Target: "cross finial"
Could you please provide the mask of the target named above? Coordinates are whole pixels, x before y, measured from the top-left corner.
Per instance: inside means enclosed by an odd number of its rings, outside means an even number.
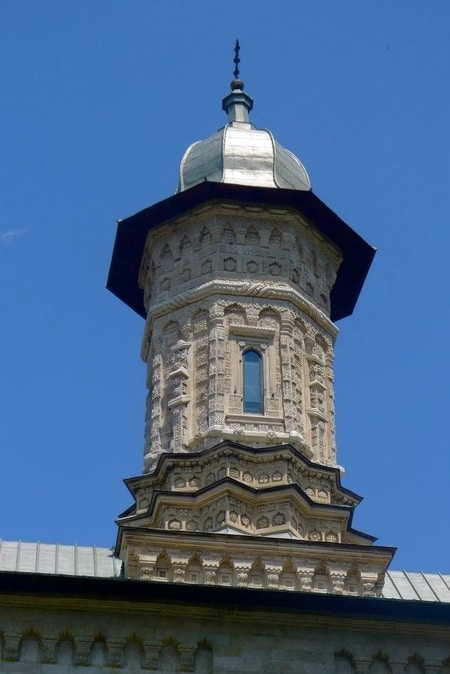
[[[229,123],[249,123],[248,112],[253,108],[253,100],[244,91],[244,83],[240,78],[240,72],[239,68],[240,58],[240,44],[238,39],[236,39],[234,50],[234,55],[233,62],[235,67],[233,72],[234,78],[230,84],[231,92],[223,99],[222,104],[223,109],[227,112]]]
[[[233,81],[231,83],[231,91],[239,90],[243,90],[244,86],[243,81],[239,78],[240,72],[239,68],[240,58],[239,56],[240,52],[240,44],[238,39],[236,39],[234,50],[234,54],[233,62],[235,66],[233,73],[234,77]]]
[[[239,39],[236,39],[234,50],[235,54],[233,61],[235,65],[235,68],[233,74],[235,79],[238,79],[240,74],[239,69],[240,57],[239,59],[240,46]]]

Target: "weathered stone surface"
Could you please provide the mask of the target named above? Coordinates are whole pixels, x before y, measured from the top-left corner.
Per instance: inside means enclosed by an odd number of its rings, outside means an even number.
[[[408,615],[408,602],[401,602],[396,617],[390,617],[388,608],[381,616],[370,616],[370,607],[365,604],[359,610],[357,601],[383,603],[387,600],[353,600],[344,619],[340,608],[333,605],[333,596],[327,608],[316,609],[313,602],[306,612],[300,599],[297,607],[284,608],[272,600],[248,606],[249,597],[238,594],[208,603],[203,587],[201,601],[171,600],[118,601],[113,595],[101,599],[102,589],[97,596],[77,596],[73,593],[31,597],[2,594],[0,618],[1,642],[0,671],[6,674],[58,674],[76,671],[104,673],[114,671],[194,672],[198,674],[227,674],[244,671],[319,674],[347,674],[363,672],[369,674],[419,674],[425,672],[447,674],[450,655],[450,619],[433,619],[433,624],[404,618]]]
[[[215,202],[163,223],[149,232],[138,280],[144,291],[147,317],[141,355],[147,363],[148,389],[143,476],[126,481],[137,503],[120,518],[117,549],[128,577],[165,582],[247,586],[339,594],[379,596],[393,549],[372,549],[373,538],[350,528],[353,511],[360,498],[340,486],[336,456],[333,379],[333,350],[337,329],[330,319],[330,294],[343,257],[339,250],[294,210]],[[245,359],[250,350],[259,363],[256,408],[245,404]],[[284,552],[273,559],[270,544],[265,548],[250,542],[247,537],[276,538]],[[212,535],[222,534],[222,554],[217,554]],[[293,539],[302,544],[295,552],[286,542]],[[177,544],[166,538],[164,532],[177,534]],[[196,533],[202,533],[204,538],[193,541]]]
[[[296,214],[285,210],[248,209],[228,204],[210,206],[169,222],[149,234],[140,274],[148,314],[142,354],[148,365],[148,384],[151,391],[148,401],[144,471],[152,470],[161,452],[181,452],[202,450],[224,439],[234,437],[251,446],[264,446],[269,438],[275,443],[290,441],[316,461],[325,465],[336,465],[332,370],[334,341],[337,331],[329,319],[329,297],[341,259],[339,251]],[[256,415],[243,413],[242,353],[249,348],[257,349],[263,356],[263,413]]]

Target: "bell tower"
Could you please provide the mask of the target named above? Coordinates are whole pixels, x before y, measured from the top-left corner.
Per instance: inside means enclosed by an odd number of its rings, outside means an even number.
[[[375,251],[313,194],[305,166],[266,130],[256,129],[248,119],[253,103],[239,76],[239,46],[236,42],[232,88],[222,103],[228,122],[217,133],[188,147],[181,161],[177,194],[119,222],[107,287],[146,320],[141,355],[147,366],[147,397],[143,474],[125,481],[135,502],[119,519],[117,549],[129,577],[168,582],[217,584],[378,596],[394,549],[372,545],[375,539],[352,528],[352,515],[361,497],[342,487],[336,455],[333,376],[333,349],[338,330],[334,322],[352,313]]]

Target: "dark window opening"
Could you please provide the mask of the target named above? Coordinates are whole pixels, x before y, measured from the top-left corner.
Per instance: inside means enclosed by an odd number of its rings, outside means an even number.
[[[263,414],[263,398],[262,375],[262,357],[260,353],[252,348],[244,352],[243,359],[244,396],[243,397],[244,403],[243,408],[245,413]]]

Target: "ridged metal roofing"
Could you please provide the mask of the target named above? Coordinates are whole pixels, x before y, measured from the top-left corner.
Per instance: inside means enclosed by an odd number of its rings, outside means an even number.
[[[244,186],[257,186],[269,188],[277,188],[307,191],[311,189],[310,179],[301,161],[291,152],[278,143],[271,132],[265,129],[258,129],[250,123],[248,114],[253,107],[253,100],[244,91],[244,83],[236,77],[231,84],[231,92],[222,100],[222,106],[228,117],[228,123],[221,129],[206,139],[193,144],[186,150],[180,165],[178,192],[186,190],[204,181],[229,183]]]
[[[10,571],[62,575],[100,577],[105,578],[120,577],[122,565],[121,560],[115,557],[112,549],[94,546],[88,546],[49,544],[37,542],[27,543],[19,541],[4,541],[0,539],[0,571]]]
[[[205,140],[194,143],[186,150],[180,165],[178,192],[186,190],[204,181],[229,183],[242,185],[301,190],[311,190],[311,184],[305,168],[295,155],[277,142],[270,131],[256,128],[249,123],[232,122]]]
[[[386,573],[385,583],[383,589],[383,597],[391,599],[419,600],[426,601],[450,602],[450,575],[436,574],[418,572],[394,571],[390,571]]]

